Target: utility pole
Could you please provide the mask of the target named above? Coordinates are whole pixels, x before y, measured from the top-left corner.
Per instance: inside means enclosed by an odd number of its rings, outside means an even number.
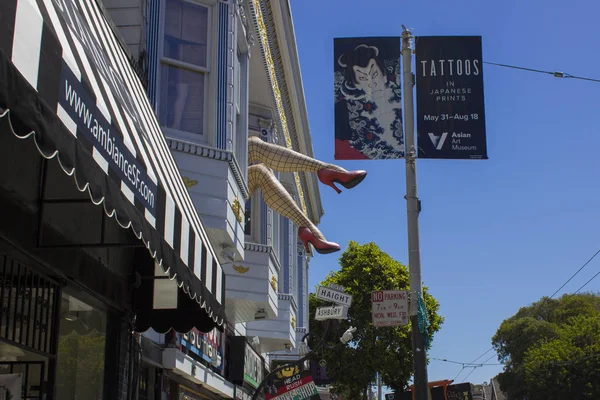
[[[422,294],[422,285],[419,236],[419,224],[420,200],[418,199],[416,171],[417,150],[415,146],[414,113],[414,102],[413,95],[414,77],[412,71],[412,53],[411,42],[412,36],[409,30],[403,26],[402,39],[402,58],[403,72],[404,120],[406,191],[408,242],[410,282],[410,298],[411,302],[410,313],[412,337],[414,384],[413,388],[414,392],[413,400],[429,400],[429,395],[426,358],[425,337],[418,329],[418,296]]]

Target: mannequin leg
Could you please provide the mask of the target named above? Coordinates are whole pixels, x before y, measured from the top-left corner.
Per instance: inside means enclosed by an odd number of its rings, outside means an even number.
[[[289,193],[276,178],[271,170],[263,164],[258,164],[248,167],[248,176],[249,192],[253,193],[256,189],[260,188],[265,202],[272,210],[294,222],[299,228],[299,236],[308,249],[308,243],[311,243],[319,253],[327,253],[340,250],[339,245],[331,242],[327,242],[323,235],[298,206]]]
[[[282,172],[296,172],[300,171],[309,172],[315,172],[322,183],[332,187],[339,193],[341,192],[335,185],[336,182],[348,189],[352,188],[357,185],[365,178],[367,173],[364,171],[348,171],[338,166],[332,164],[328,164],[287,148],[269,143],[265,142],[258,137],[253,136],[248,139],[248,151],[249,163],[262,163],[274,170]]]

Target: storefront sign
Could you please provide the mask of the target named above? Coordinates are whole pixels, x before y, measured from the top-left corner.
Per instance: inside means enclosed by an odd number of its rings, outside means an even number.
[[[392,290],[385,290],[381,291],[374,291],[371,293],[372,299],[372,319],[374,327],[380,327],[404,325],[408,325],[408,297],[406,291]]]
[[[236,384],[235,391],[235,399],[238,400],[252,400],[252,394],[251,394],[240,386],[237,386]]]
[[[481,36],[466,36],[458,37],[416,37],[416,93],[418,158],[449,159],[487,159],[482,59]]]
[[[202,333],[195,329],[185,334],[179,335],[180,344],[179,345],[181,352],[185,349],[200,357],[210,363],[214,354],[216,354],[221,357],[221,360],[224,360],[223,351],[223,334],[219,330],[215,329],[208,333]],[[222,362],[220,366],[215,368],[220,371],[223,371],[224,363]]]
[[[111,102],[109,98],[103,98],[96,102],[75,75],[67,64],[63,61],[59,94],[59,117],[64,121],[65,112],[76,125],[79,132],[90,142],[101,157],[97,159],[99,163],[111,168],[131,191],[131,195],[137,197],[154,217],[156,214],[157,188],[154,178],[149,177],[145,166],[141,165],[132,152],[133,144],[123,142],[123,135],[111,120],[107,107]],[[116,74],[114,66],[100,44],[97,38],[84,20],[75,2],[66,0],[55,0],[57,13],[63,17],[63,21],[69,26],[73,39],[76,40],[105,85],[110,89],[110,93],[126,113],[127,121],[140,132],[146,131],[142,128],[140,112],[127,92],[127,87],[120,76]],[[97,104],[102,105],[101,109]]]
[[[298,400],[319,399],[317,388],[312,379],[310,371],[306,371],[297,374],[277,382],[267,388],[265,395],[266,400]]]
[[[244,374],[244,381],[249,384],[253,387],[257,388],[263,378],[263,371],[262,358],[254,350],[251,346],[247,345],[245,351]]]
[[[248,343],[245,336],[234,336],[229,338],[229,376],[231,381],[239,386],[245,383],[251,387],[257,388],[260,383],[263,379],[263,368],[264,360]]]

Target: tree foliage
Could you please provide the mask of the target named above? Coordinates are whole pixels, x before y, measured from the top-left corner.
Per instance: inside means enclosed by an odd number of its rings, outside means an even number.
[[[316,358],[326,360],[328,376],[333,379],[338,393],[345,394],[343,398],[362,399],[368,385],[375,380],[377,370],[381,373],[383,383],[391,388],[400,390],[406,387],[412,372],[412,352],[410,326],[375,328],[372,323],[371,306],[371,292],[377,290],[409,290],[409,274],[406,267],[379,249],[375,242],[362,245],[351,241],[347,249],[340,258],[341,269],[328,275],[321,285],[326,286],[331,283],[342,285],[354,297],[346,320],[341,321],[340,325],[328,335],[328,343],[332,345],[339,341],[341,335],[350,325],[357,328],[350,346],[338,347],[334,350],[324,350]],[[430,322],[428,332],[431,338],[439,329],[444,319],[438,314],[439,304],[424,288],[424,297]],[[317,338],[321,338],[325,322],[314,320],[315,308],[326,304],[311,294],[309,301],[311,331]]]
[[[501,388],[511,398],[520,399],[525,397],[530,400],[575,399],[600,399],[600,316],[600,296],[593,294],[578,294],[576,295],[565,295],[558,299],[543,298],[530,306],[521,308],[515,315],[503,321],[492,340],[500,361],[505,364],[504,370],[498,377]]]

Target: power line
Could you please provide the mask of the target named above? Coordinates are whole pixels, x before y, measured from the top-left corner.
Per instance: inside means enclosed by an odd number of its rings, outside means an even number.
[[[600,275],[600,271],[597,273],[591,278],[574,293],[576,294],[586,286],[593,280],[598,276]]]
[[[472,367],[472,366],[476,367],[487,366],[493,366],[504,365],[502,364],[488,364],[484,362],[482,363],[471,363],[454,361],[445,359],[437,358],[432,358],[432,360],[442,361],[444,362],[462,365],[466,367]],[[495,354],[487,360],[485,361],[488,361],[495,356]]]
[[[477,367],[473,367],[472,371],[463,378],[463,382],[466,382],[468,377],[475,371]]]
[[[563,288],[578,274],[600,253],[600,248],[596,253],[581,266],[575,273],[554,292],[550,297],[546,299],[542,305],[549,301],[551,299]],[[464,365],[471,365],[478,360],[494,349],[493,345],[492,347],[475,359],[470,363]],[[600,275],[600,272],[595,275],[587,282],[574,293],[577,293],[598,276]],[[503,66],[520,69],[524,69],[524,68],[508,66],[507,65],[491,63],[487,63],[497,65]],[[531,70],[535,72],[541,72],[548,73],[550,72],[535,70]],[[466,368],[464,366],[459,372],[457,376]]]
[[[563,288],[582,270],[599,254],[600,254],[600,249],[580,268],[562,285],[550,296],[550,300],[552,298]],[[586,282],[586,284],[584,286],[588,284]]]
[[[551,75],[557,78],[566,78],[582,80],[600,83],[600,79],[596,79],[592,78],[576,76],[566,73],[558,71],[548,71],[535,69],[516,66],[498,63],[490,62],[483,62],[484,64],[488,64],[502,67],[521,70],[538,73],[546,74]]]
[[[466,367],[464,366],[463,366],[456,376],[452,379],[452,381],[456,381],[456,380],[458,377]]]

